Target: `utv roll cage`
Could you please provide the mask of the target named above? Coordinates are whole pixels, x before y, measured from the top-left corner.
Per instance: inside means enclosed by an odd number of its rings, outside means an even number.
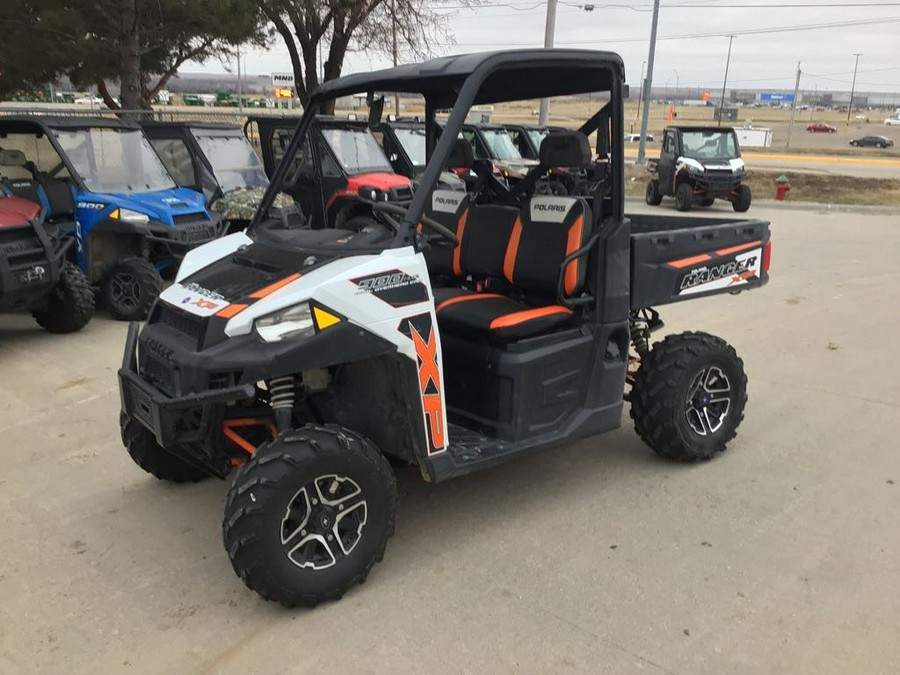
[[[595,153],[609,159],[610,191],[602,196],[611,204],[610,209],[597,209],[600,218],[611,217],[619,223],[624,217],[623,119],[621,115],[610,114],[622,101],[624,85],[624,65],[620,56],[612,52],[571,49],[535,49],[450,56],[420,64],[411,64],[373,72],[355,74],[325,83],[314,92],[285,153],[285,159],[276,170],[251,227],[255,226],[270,207],[290,163],[287,159],[296,153],[314,118],[325,102],[336,98],[364,93],[374,102],[379,92],[394,92],[421,95],[425,101],[426,156],[427,165],[393,246],[416,245],[416,225],[426,209],[430,195],[447,163],[470,107],[509,101],[580,94],[587,91],[609,92],[610,102],[578,130],[588,136],[598,130]],[[437,132],[436,111],[452,109],[441,134]],[[379,119],[382,105],[375,105]]]

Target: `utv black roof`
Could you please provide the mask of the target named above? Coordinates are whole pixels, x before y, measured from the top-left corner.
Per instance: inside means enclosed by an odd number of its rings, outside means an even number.
[[[237,124],[218,122],[197,121],[187,120],[168,121],[152,120],[142,120],[137,123],[143,128],[158,129],[162,128],[197,129],[205,129],[217,131],[233,131],[241,133],[241,127]]]
[[[665,128],[680,131],[691,131],[714,132],[733,132],[734,128],[730,126],[699,125],[671,125]]]
[[[0,116],[0,131],[13,132],[20,131],[33,132],[35,126],[45,129],[107,128],[140,129],[139,125],[133,122],[116,118],[84,116],[27,115],[19,116]]]
[[[621,56],[611,52],[571,49],[527,49],[448,56],[416,64],[405,65],[373,72],[354,74],[324,83],[313,93],[313,101],[366,92],[400,92],[421,94],[436,108],[451,108],[466,79],[482,70],[486,77],[473,101],[475,105],[609,90],[614,80],[625,71]],[[586,83],[592,83],[587,90]]]

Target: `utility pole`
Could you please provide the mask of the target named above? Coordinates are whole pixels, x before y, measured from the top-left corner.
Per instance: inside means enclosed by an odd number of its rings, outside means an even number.
[[[240,44],[237,47],[237,92],[239,104],[239,113],[243,115],[242,80],[241,65],[241,53]]]
[[[861,53],[854,53],[855,59],[854,73],[852,83],[849,105],[848,106],[847,124],[849,127],[853,103],[853,98],[855,91],[855,85],[857,74],[858,64]]]
[[[721,126],[724,109],[725,97],[728,73],[730,64],[730,56],[731,54],[734,35],[729,35],[729,45],[724,79],[718,118],[718,126]]]
[[[393,65],[395,68],[398,64],[397,29],[397,22],[395,10],[395,4],[396,0],[391,0],[391,6],[392,42],[392,47]],[[395,91],[394,98],[395,117],[399,118],[400,110],[399,93]]]
[[[640,94],[638,102],[638,106],[636,115],[635,119],[636,121],[640,119],[641,110],[643,97],[643,87],[644,73],[646,65],[646,61],[643,61],[642,63],[640,79],[639,81],[640,85]]]
[[[555,24],[556,16],[557,0],[548,0],[547,7],[544,48],[552,48],[554,44]],[[540,100],[539,117],[539,124],[543,126],[547,125],[549,116],[549,99],[544,98]]]
[[[647,65],[647,75],[642,87],[643,111],[641,122],[641,127],[638,154],[636,164],[643,164],[645,161],[646,139],[649,121],[650,103],[650,96],[652,84],[653,69],[656,45],[660,0],[654,0],[649,51]]]
[[[796,79],[794,92],[794,96],[792,102],[790,118],[785,147],[789,149],[796,110],[801,75],[800,62],[798,62]]]

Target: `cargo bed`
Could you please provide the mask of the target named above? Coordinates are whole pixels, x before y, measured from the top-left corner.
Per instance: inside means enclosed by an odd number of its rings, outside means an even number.
[[[686,299],[726,292],[738,292],[758,287],[768,282],[769,246],[769,225],[768,221],[734,218],[709,218],[645,215],[630,215],[631,243],[631,308],[637,309],[671,303]]]

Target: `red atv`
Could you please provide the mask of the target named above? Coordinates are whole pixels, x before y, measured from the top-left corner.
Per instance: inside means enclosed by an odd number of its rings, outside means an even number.
[[[77,266],[68,260],[67,254],[75,243],[70,224],[46,222],[38,204],[0,192],[0,312],[31,312],[38,324],[51,333],[70,333],[81,329],[90,321],[94,308],[94,296],[88,280]]]

